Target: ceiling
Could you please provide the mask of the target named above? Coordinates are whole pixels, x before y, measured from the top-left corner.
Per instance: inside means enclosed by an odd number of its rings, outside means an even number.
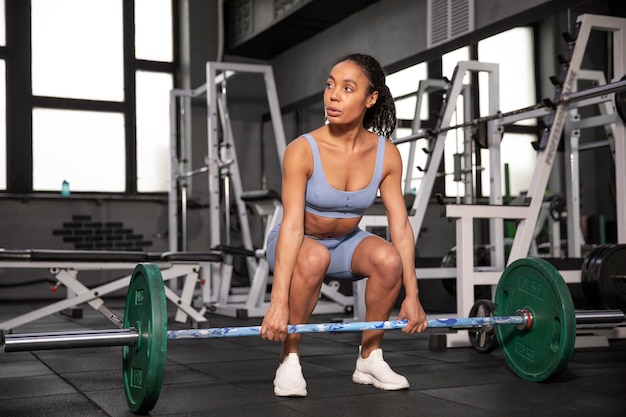
[[[226,54],[266,60],[307,39],[335,24],[364,8],[380,0],[314,0],[307,3],[263,30],[255,32],[244,39],[235,43],[229,43],[227,38]],[[233,21],[226,18],[226,22]]]

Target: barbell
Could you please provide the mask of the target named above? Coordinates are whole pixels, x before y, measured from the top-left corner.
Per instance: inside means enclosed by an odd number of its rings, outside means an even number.
[[[576,313],[568,287],[556,268],[543,259],[524,258],[511,263],[504,272],[498,284],[495,296],[496,316],[489,315],[461,318],[432,319],[428,321],[429,328],[480,329],[495,328],[495,334],[506,362],[519,377],[529,381],[539,382],[555,376],[566,367],[573,353],[576,334],[576,321],[619,324],[624,321],[624,312],[616,310]],[[156,405],[163,381],[168,340],[219,338],[250,336],[260,336],[260,326],[177,330],[167,330],[167,309],[164,285],[160,270],[155,264],[143,263],[134,268],[126,298],[123,328],[108,330],[20,334],[5,335],[4,343],[5,352],[88,347],[123,346],[123,376],[126,399],[131,411],[138,414],[147,413]],[[407,321],[390,320],[375,322],[355,322],[308,324],[292,324],[287,327],[290,334],[403,329]]]

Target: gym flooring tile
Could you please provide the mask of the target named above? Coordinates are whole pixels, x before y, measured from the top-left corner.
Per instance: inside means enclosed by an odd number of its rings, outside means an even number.
[[[358,352],[359,333],[304,334],[301,352],[301,361],[308,387],[308,396],[304,398],[274,397],[272,382],[280,353],[280,345],[253,337],[204,340],[177,340],[169,343],[162,389],[157,403],[150,415],[156,416],[301,417],[402,416],[446,417],[609,416],[623,417],[626,409],[626,340],[612,340],[609,347],[576,349],[567,369],[548,382],[532,383],[518,378],[509,367],[498,349],[489,354],[482,354],[471,348],[429,350],[429,334],[406,335],[399,331],[387,331],[384,342],[384,356],[394,369],[408,378],[412,388],[403,391],[383,392],[372,387],[352,383],[351,378]],[[9,353],[0,353],[0,417],[58,416],[133,416],[126,403],[123,385],[121,347],[108,347]],[[107,329],[112,327],[109,321],[86,305],[83,318],[72,318],[56,314],[15,329],[15,333],[44,332],[84,329]],[[209,320],[198,327],[221,327],[258,325],[261,318],[244,320],[208,315]],[[28,303],[2,302],[0,309],[0,322],[38,306],[38,302]],[[114,298],[106,301],[107,306],[122,315],[124,300]],[[187,329],[189,324],[174,323],[172,309],[170,315],[170,329]],[[313,317],[315,322],[326,322],[336,318],[330,315]]]

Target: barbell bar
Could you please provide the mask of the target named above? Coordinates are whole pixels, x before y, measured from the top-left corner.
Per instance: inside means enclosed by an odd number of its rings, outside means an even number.
[[[140,333],[136,328],[93,331],[59,332],[21,334],[17,335],[7,335],[4,346],[7,353],[11,352],[73,348],[127,346],[134,346],[138,344]],[[324,323],[316,324],[292,324],[288,326],[288,334],[324,333],[335,332],[353,332],[373,330],[393,330],[406,328],[407,320],[390,320],[388,321]],[[261,326],[233,327],[175,330],[167,330],[167,340],[225,338],[255,336],[260,336]],[[521,326],[526,326],[529,321],[529,313],[523,312],[527,315],[503,317],[475,317],[447,319],[432,319],[428,321],[429,328],[453,328],[458,329],[479,328],[483,326],[509,324]]]
[[[428,321],[429,328],[472,329],[494,327],[499,346],[507,363],[516,374],[525,380],[539,382],[555,376],[566,367],[574,348],[577,320],[583,325],[601,324],[605,326],[615,326],[624,321],[624,313],[620,310],[575,312],[569,289],[557,269],[543,259],[526,258],[517,260],[507,267],[498,283],[495,296],[496,316],[432,319]],[[89,347],[123,346],[123,373],[126,398],[131,411],[139,414],[148,412],[156,405],[161,389],[165,367],[168,340],[221,338],[260,335],[260,326],[178,330],[167,330],[167,307],[163,280],[158,265],[143,263],[136,266],[129,285],[123,324],[124,328],[108,330],[18,334],[5,335],[4,352]],[[312,324],[293,324],[288,326],[288,333],[293,334],[403,329],[408,324],[403,319],[374,322],[355,322]]]
[[[535,117],[541,117],[548,116],[551,110],[562,105],[566,106],[595,97],[602,96],[613,93],[617,93],[615,103],[619,115],[624,120],[623,115],[626,111],[623,104],[626,103],[626,78],[622,80],[593,87],[585,90],[563,94],[559,99],[555,100],[546,98],[542,102],[526,107],[506,112],[500,112],[476,118],[460,124],[432,129],[423,129],[413,134],[392,140],[394,144],[400,144],[421,139],[426,139],[434,137],[441,133],[463,128],[474,127],[481,124],[511,116],[534,112],[541,109],[545,110],[545,114],[535,115]]]
[[[136,346],[139,339],[139,332],[135,327],[125,329],[99,330],[89,330],[70,332],[26,333],[15,335],[7,335],[4,344],[5,353],[40,350],[67,349],[121,346]],[[461,330],[473,329],[499,325],[514,325],[520,330],[530,330],[533,321],[532,314],[527,310],[520,310],[516,316],[497,316],[446,318],[428,320],[428,329],[443,328]],[[408,324],[408,320],[386,320],[384,321],[365,321],[307,324],[290,324],[287,328],[287,334],[358,332],[372,330],[403,330]],[[261,336],[261,326],[242,326],[238,327],[220,327],[201,329],[167,330],[167,340],[196,339],[220,339],[232,337]],[[624,312],[620,310],[589,310],[576,312],[576,328],[611,328],[624,323]]]
[[[13,352],[73,348],[111,347],[116,346],[136,346],[140,335],[135,327],[125,329],[94,330],[67,332],[31,333],[6,336],[4,347],[7,353]],[[514,325],[520,330],[530,330],[533,320],[531,313],[527,310],[520,310],[516,316],[494,316],[432,319],[428,321],[428,328],[443,328],[460,330],[482,328],[486,326],[505,325]],[[356,332],[374,330],[397,330],[405,328],[409,322],[405,320],[389,320],[387,321],[352,322],[338,322],[311,324],[293,324],[288,326],[288,334],[326,333],[341,332]],[[167,340],[226,338],[256,336],[260,336],[261,326],[242,326],[236,327],[172,330],[167,331]],[[623,323],[625,315],[621,310],[588,310],[575,313],[577,328],[611,328]]]

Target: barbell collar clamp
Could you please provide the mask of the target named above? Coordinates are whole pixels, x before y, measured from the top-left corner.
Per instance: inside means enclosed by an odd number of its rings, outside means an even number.
[[[518,309],[514,315],[522,317],[522,322],[518,324],[516,324],[516,329],[520,331],[527,331],[531,329],[532,328],[533,320],[533,316],[531,312],[526,308],[522,308],[524,309]]]

